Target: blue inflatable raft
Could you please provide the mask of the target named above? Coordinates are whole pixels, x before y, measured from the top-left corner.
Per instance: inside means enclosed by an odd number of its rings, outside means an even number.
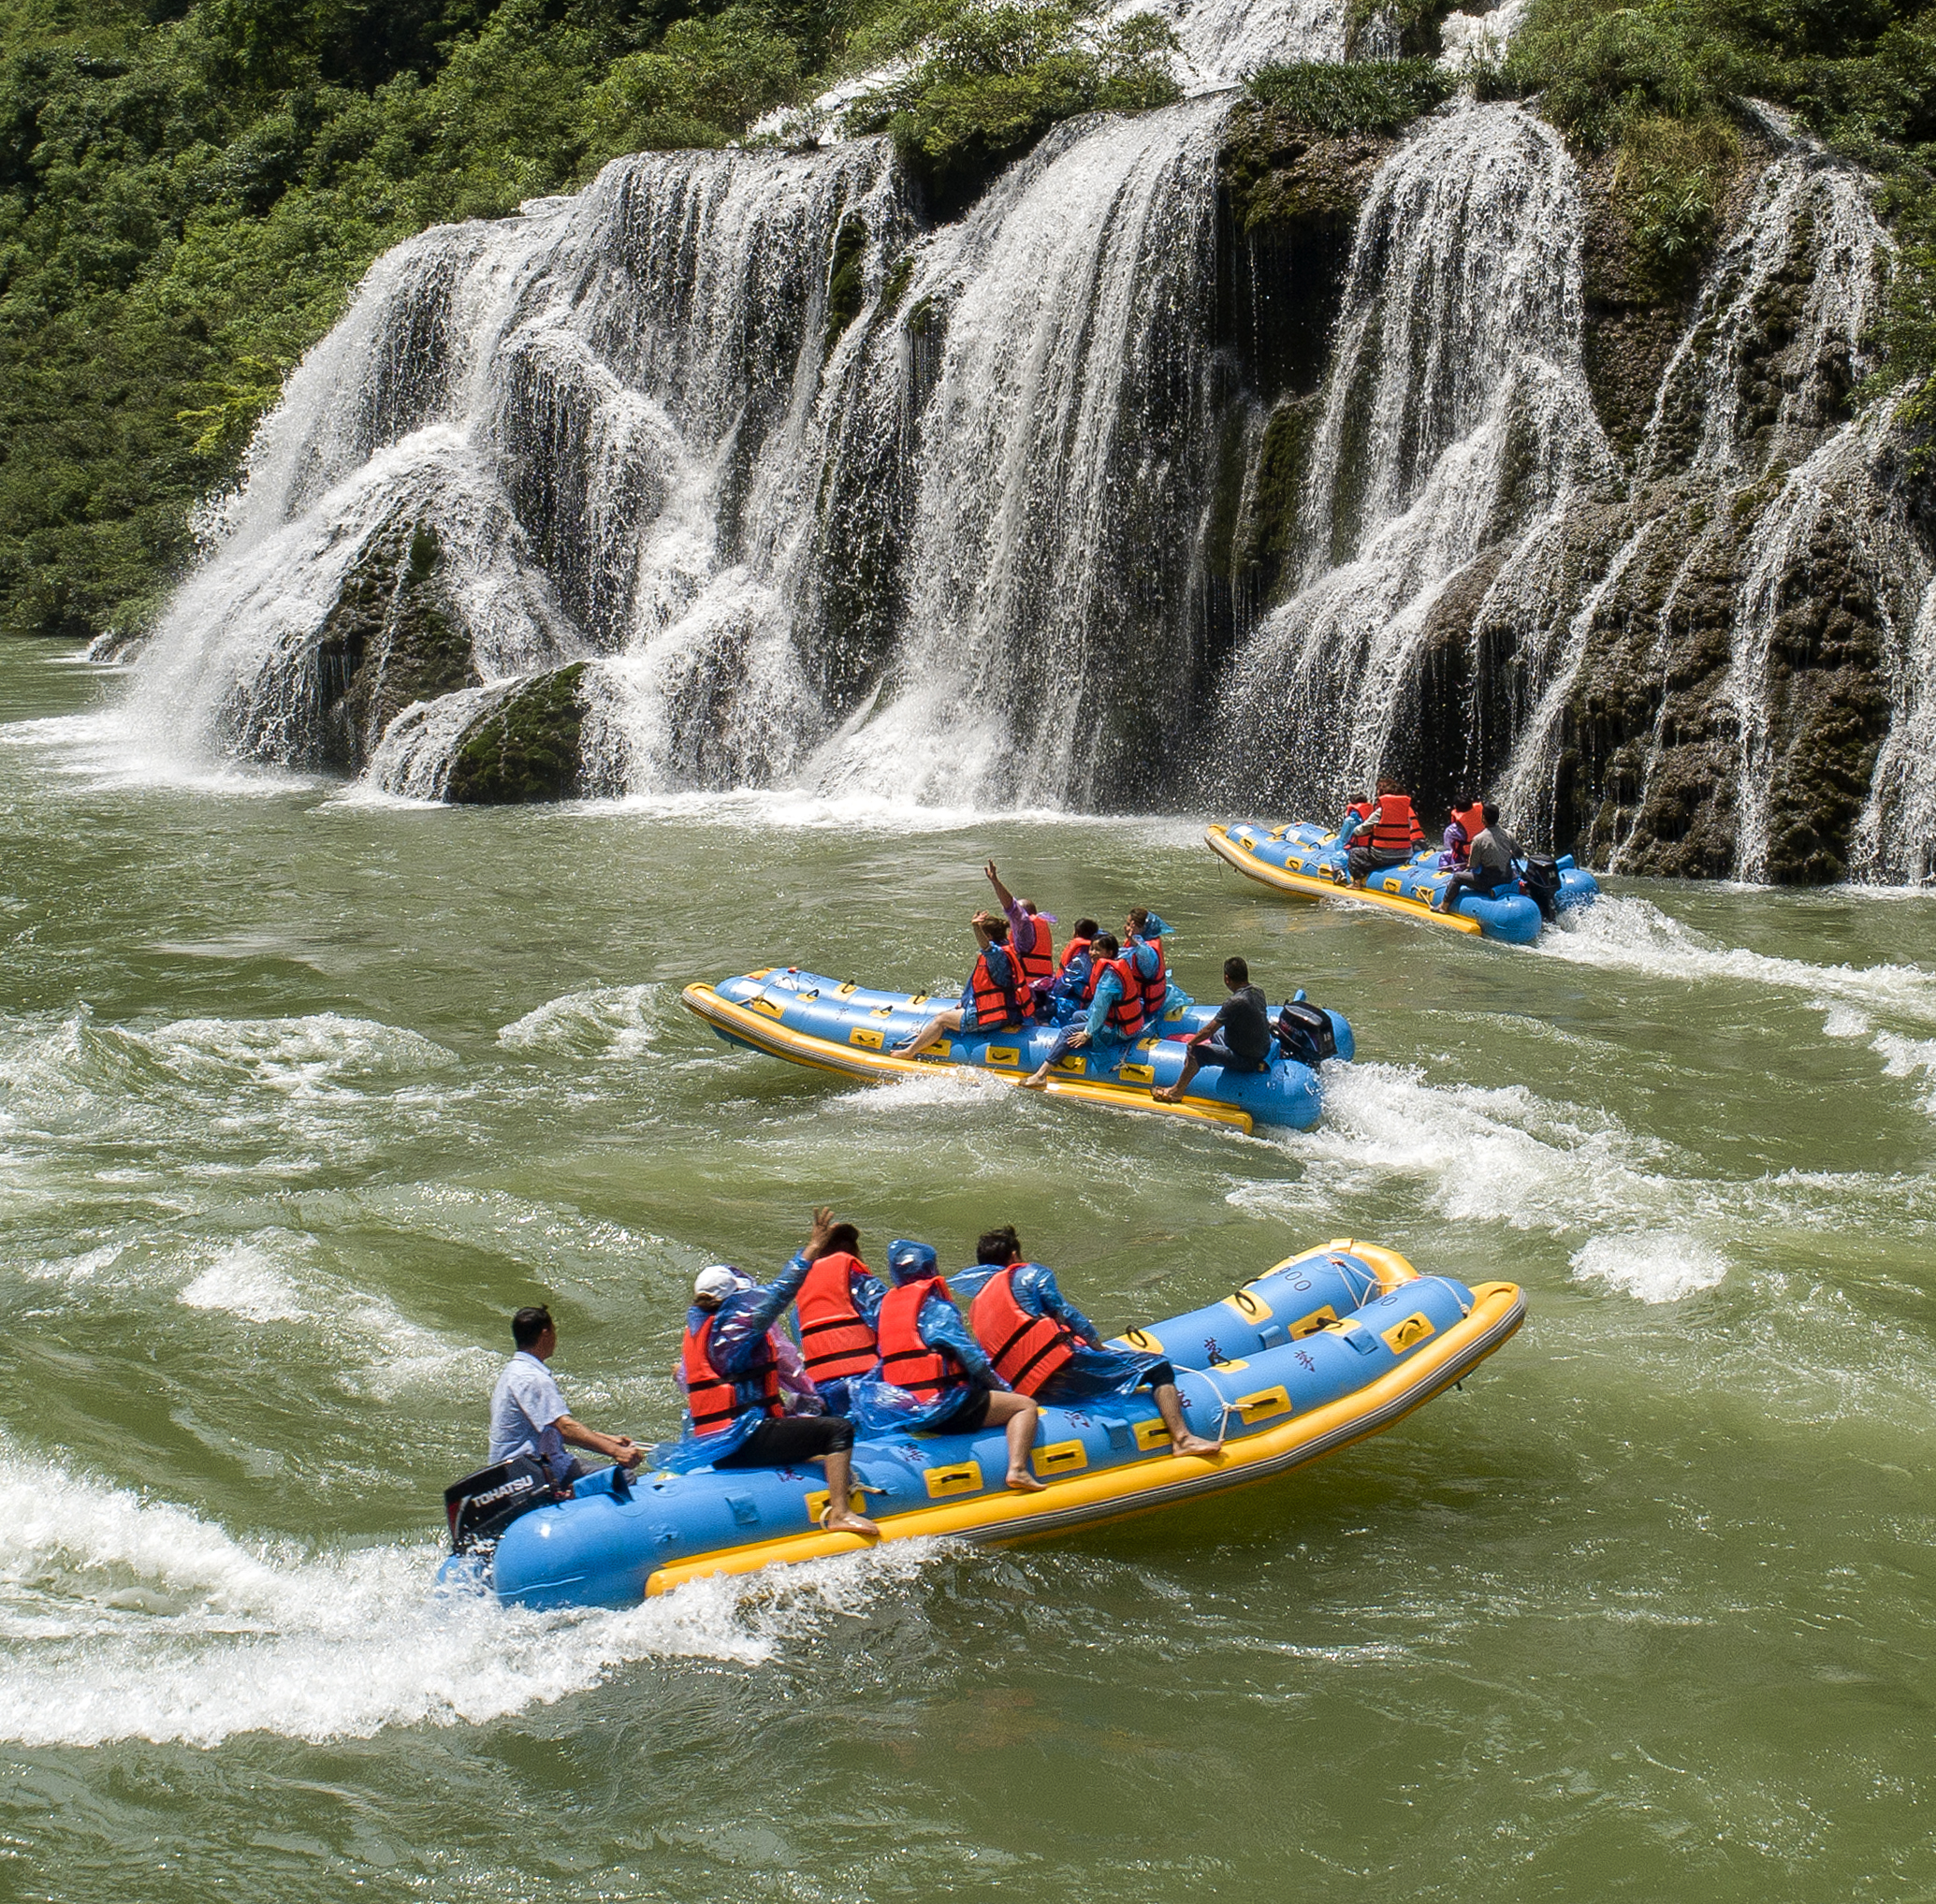
[[[1204,839],[1214,852],[1245,876],[1276,890],[1317,899],[1345,898],[1379,907],[1448,929],[1512,944],[1529,944],[1537,939],[1545,923],[1538,902],[1524,890],[1489,898],[1463,893],[1451,913],[1432,909],[1449,876],[1437,870],[1438,849],[1424,848],[1407,864],[1373,872],[1361,890],[1350,887],[1346,850],[1334,835],[1308,822],[1270,829],[1253,821],[1209,827]],[[1591,904],[1598,895],[1597,881],[1568,855],[1555,861],[1560,882],[1550,899],[1556,912]]]
[[[1389,1427],[1470,1372],[1519,1329],[1527,1305],[1517,1286],[1420,1275],[1393,1251],[1344,1238],[1289,1257],[1224,1300],[1120,1339],[1172,1360],[1186,1417],[1198,1432],[1225,1435],[1225,1448],[1214,1457],[1176,1456],[1146,1393],[1072,1409],[1044,1407],[1032,1460],[1044,1492],[1011,1492],[1002,1432],[863,1438],[854,1448],[855,1504],[878,1522],[884,1541],[944,1534],[990,1545],[1028,1539],[1173,1504],[1276,1476]],[[628,1483],[607,1469],[578,1484],[575,1498],[528,1512],[505,1528],[493,1551],[450,1556],[438,1577],[448,1591],[483,1591],[529,1607],[624,1606],[697,1577],[855,1551],[867,1544],[861,1536],[819,1530],[826,1492],[817,1466],[796,1469],[641,1473]]]
[[[964,1068],[1018,1084],[1040,1066],[1055,1038],[1056,1025],[1028,1025],[1009,1032],[959,1034],[916,1059],[894,1055],[894,1045],[911,1037],[947,1000],[880,991],[790,967],[685,988],[681,1001],[724,1039],[803,1065],[852,1077],[880,1079],[932,1074],[937,1067]],[[1054,1096],[1229,1125],[1248,1132],[1256,1125],[1309,1128],[1321,1113],[1321,1083],[1316,1068],[1279,1056],[1267,1073],[1228,1075],[1218,1068],[1199,1071],[1188,1095],[1174,1106],[1152,1100],[1151,1090],[1172,1084],[1180,1074],[1185,1053],[1179,1040],[1211,1021],[1214,1007],[1172,1007],[1159,1029],[1127,1047],[1072,1053],[1063,1058],[1045,1088]],[[1351,1028],[1342,1014],[1327,1010],[1339,1058],[1349,1061],[1355,1050]]]

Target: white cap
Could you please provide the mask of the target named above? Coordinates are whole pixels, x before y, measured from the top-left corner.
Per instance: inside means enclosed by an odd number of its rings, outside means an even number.
[[[713,1265],[701,1272],[694,1283],[694,1299],[721,1302],[748,1284],[736,1270],[727,1265]]]

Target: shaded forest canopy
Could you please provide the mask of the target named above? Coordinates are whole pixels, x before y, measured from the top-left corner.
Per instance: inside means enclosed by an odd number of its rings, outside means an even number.
[[[947,0],[7,0],[0,13],[0,629],[81,637],[141,623],[188,558],[193,503],[223,485],[286,371],[338,315],[371,258],[433,222],[508,214],[522,199],[576,186],[622,152],[728,143],[771,109],[809,99],[833,77],[902,59],[901,76],[852,110],[852,129],[887,129],[946,211],[1058,120],[1099,107],[1145,108],[1173,97],[1168,29],[1147,16],[1106,27],[1091,0],[1033,7]],[[1482,94],[1529,95],[1584,151],[1617,149],[1627,217],[1663,273],[1693,269],[1710,240],[1745,96],[1772,99],[1879,177],[1904,251],[1882,328],[1883,384],[1925,379],[1936,360],[1936,10],[1886,0],[1539,0],[1509,55],[1472,76]],[[1259,94],[1330,128],[1397,124],[1446,90],[1438,72],[1414,58],[1387,68],[1267,67],[1253,81]],[[1400,0],[1401,48],[1429,54],[1441,7]]]

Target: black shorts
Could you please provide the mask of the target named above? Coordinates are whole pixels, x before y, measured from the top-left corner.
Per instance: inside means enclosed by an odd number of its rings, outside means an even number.
[[[787,1417],[764,1421],[739,1447],[711,1463],[715,1469],[790,1466],[834,1452],[852,1449],[855,1437],[854,1423],[842,1417],[823,1415]]]
[[[975,1387],[968,1391],[955,1409],[944,1417],[929,1421],[924,1426],[928,1432],[978,1432],[987,1422],[992,1390]]]
[[[1193,1048],[1201,1067],[1218,1068],[1237,1073],[1255,1074],[1269,1070],[1269,1059],[1249,1059],[1236,1055],[1219,1038],[1198,1042]]]

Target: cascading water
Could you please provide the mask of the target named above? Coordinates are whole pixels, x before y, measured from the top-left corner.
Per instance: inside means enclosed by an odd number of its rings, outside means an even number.
[[[429,232],[375,266],[347,319],[304,361],[250,453],[247,480],[139,661],[134,706],[157,734],[199,749],[348,770],[414,797],[497,798],[782,784],[958,805],[1159,805],[1194,792],[1317,811],[1389,766],[1414,774],[1430,805],[1458,781],[1491,784],[1523,831],[1656,869],[1782,877],[1922,877],[1931,857],[1932,557],[1900,497],[1886,415],[1850,414],[1888,251],[1865,179],[1763,113],[1739,209],[1618,450],[1586,348],[1586,179],[1553,130],[1524,106],[1453,101],[1392,145],[1341,142],[1338,164],[1364,167],[1348,263],[1280,249],[1281,283],[1220,214],[1234,140],[1262,136],[1274,167],[1309,143],[1232,117],[1230,98],[1195,96],[1170,109],[1069,122],[1007,171],[959,223],[925,229],[885,143],[636,157],[511,221]],[[1201,95],[1261,57],[1336,57],[1348,22],[1333,0],[1217,4],[1172,10],[1187,90]],[[1322,346],[1240,340],[1336,297]],[[1453,65],[1513,16],[1504,7],[1450,36]],[[1827,757],[1837,792],[1809,819],[1806,764]],[[1833,734],[1817,716],[1824,697],[1866,712]],[[568,724],[531,740],[531,709]]]
[[[1606,466],[1608,458],[1580,366],[1580,227],[1576,170],[1556,133],[1517,106],[1461,106],[1429,121],[1384,166],[1360,220],[1341,324],[1302,496],[1303,584],[1237,654],[1223,692],[1227,778],[1329,810],[1380,769],[1426,616],[1440,586],[1486,546],[1547,518],[1575,487]]]

